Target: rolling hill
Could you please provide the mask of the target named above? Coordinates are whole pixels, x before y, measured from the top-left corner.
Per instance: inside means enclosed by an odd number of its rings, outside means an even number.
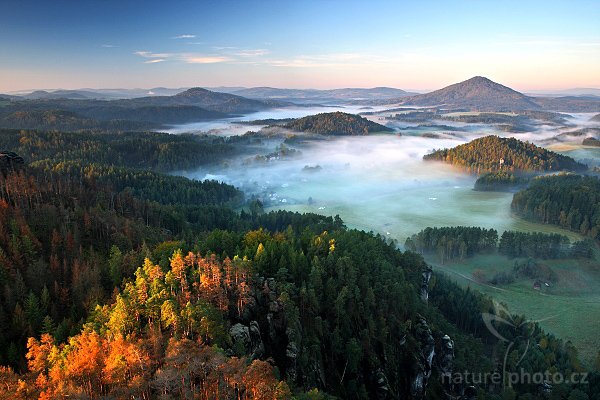
[[[0,127],[11,129],[34,129],[51,130],[74,131],[89,129],[124,130],[142,130],[151,129],[153,124],[147,121],[123,120],[117,118],[103,121],[95,119],[88,118],[69,111],[53,110],[47,110],[41,111],[35,110],[33,111],[16,111],[0,117]]]
[[[366,135],[377,132],[392,132],[393,130],[385,126],[368,120],[357,115],[340,112],[333,112],[331,113],[323,113],[300,118],[284,125],[284,127],[292,130],[327,135],[334,135],[351,136]]]
[[[586,165],[577,162],[572,158],[545,149],[528,142],[524,142],[514,138],[504,138],[491,135],[448,149],[438,150],[424,156],[424,160],[445,162],[477,173],[501,171],[520,172],[539,172],[567,170],[572,171],[582,171],[587,169]]]
[[[53,91],[37,90],[28,94],[21,96],[22,99],[30,100],[49,99],[96,99],[102,97],[92,92],[72,90],[59,90]]]

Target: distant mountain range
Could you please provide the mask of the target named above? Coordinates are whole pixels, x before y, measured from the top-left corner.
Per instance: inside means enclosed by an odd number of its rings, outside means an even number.
[[[311,102],[341,102],[382,99],[392,99],[407,96],[416,94],[399,89],[386,87],[364,88],[346,88],[325,90],[311,89],[286,89],[267,87],[256,87],[254,88],[246,88],[227,91],[230,93],[254,99],[274,99],[300,103]],[[227,89],[221,87],[221,91],[226,91]]]
[[[568,96],[564,97],[536,97],[528,96],[484,77],[477,76],[472,78],[429,93],[400,98],[393,100],[400,105],[413,106],[439,107],[449,109],[486,111],[548,110],[570,112],[591,112],[600,111],[600,98]]]
[[[231,87],[191,88],[199,98],[203,96],[201,89],[209,92],[233,95],[251,100],[266,101],[268,105],[289,103],[304,104],[338,104],[342,103],[395,104],[485,111],[548,110],[570,112],[600,112],[600,89],[590,88],[579,88],[548,92],[540,91],[524,94],[484,77],[478,76],[429,93],[420,94],[390,87],[360,88],[345,88],[324,90],[316,89],[293,89],[266,87]],[[56,100],[60,99],[81,100],[134,100],[138,103],[142,97],[146,103],[151,102],[148,98],[163,98],[158,103],[180,104],[175,100],[165,100],[191,89],[183,88],[178,89],[157,87],[149,89],[89,89],[67,90],[37,90],[30,93],[22,93],[0,94],[0,98],[13,101],[21,99],[34,100]],[[228,109],[222,107],[212,111],[227,112],[241,112],[235,105]],[[214,105],[213,100],[207,103]],[[185,95],[178,98],[184,99]]]
[[[0,94],[0,97],[8,98],[36,100],[43,99],[57,99],[61,98],[68,99],[89,99],[104,100],[127,99],[149,96],[169,96],[174,95],[188,89],[189,88],[171,88],[157,87],[155,88],[145,89],[141,88],[137,89],[97,89],[85,88],[73,90],[65,90],[61,89],[55,90],[37,90],[30,92],[22,91],[9,94]]]
[[[600,112],[600,97],[593,96],[531,97],[483,77],[478,76],[429,93],[416,94],[393,88],[381,87],[367,89],[351,88],[326,90],[306,89],[281,89],[268,87],[246,88],[220,88],[216,91],[198,87],[183,90],[163,88],[122,90],[118,89],[36,91],[18,96],[0,94],[0,127],[10,128],[73,129],[80,125],[81,129],[102,128],[142,129],[159,128],[167,124],[178,124],[217,119],[297,104],[338,104],[345,103],[368,104],[397,104],[401,106],[414,106],[433,107],[446,110],[507,111],[534,111],[547,110],[569,112]],[[114,98],[121,96],[130,96],[134,93],[143,93],[140,97]]]
[[[62,90],[50,91],[39,90],[20,96],[24,99],[32,100],[43,99],[63,99],[61,98],[70,99],[97,99],[102,98],[100,93],[92,92],[81,90]]]
[[[366,88],[346,88],[326,90],[312,89],[292,89],[265,87],[254,87],[250,88],[240,87],[207,87],[203,88],[213,92],[226,93],[259,100],[280,100],[300,102],[347,101],[383,99],[391,99],[415,94],[399,89],[386,87]],[[22,93],[0,94],[0,97],[8,98],[36,100],[43,99],[102,99],[106,100],[123,99],[129,99],[152,96],[172,96],[190,88],[179,88],[175,89],[160,87],[148,89],[95,89],[59,90],[38,90],[28,93]]]
[[[69,129],[114,128],[129,129],[147,129],[160,127],[166,124],[177,124],[216,119],[259,111],[275,107],[289,105],[288,103],[269,100],[265,101],[250,99],[231,94],[214,92],[200,88],[193,88],[171,96],[149,96],[130,99],[104,100],[77,98],[56,98],[51,94],[36,93],[33,97],[46,96],[38,99],[9,98],[9,102],[0,106],[0,127],[11,128]],[[106,121],[113,121],[109,125]]]

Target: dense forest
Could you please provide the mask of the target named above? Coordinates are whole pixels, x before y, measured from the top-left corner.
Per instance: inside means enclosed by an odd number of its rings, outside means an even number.
[[[406,240],[405,247],[409,250],[418,252],[424,254],[435,254],[441,263],[457,259],[462,260],[478,253],[495,251],[498,238],[498,234],[496,230],[476,227],[469,227],[459,226],[457,227],[451,227],[433,228],[429,227],[410,237]]]
[[[469,293],[438,276],[430,298],[439,308],[428,306],[419,296],[426,264],[417,254],[400,252],[381,238],[362,232],[346,230],[338,219],[281,212],[274,214],[229,214],[226,219],[209,221],[204,226],[184,223],[181,231],[161,228],[174,208],[138,200],[126,191],[116,194],[92,177],[26,166],[16,173],[9,170],[3,180],[2,215],[2,314],[2,363],[13,366],[0,372],[3,383],[0,394],[20,398],[98,397],[290,399],[295,392],[298,398],[325,398],[325,392],[344,398],[422,398],[426,388],[432,399],[452,390],[433,378],[418,384],[426,373],[440,374],[447,366],[428,363],[428,354],[434,346],[444,352],[443,335],[449,335],[456,344],[452,365],[474,371],[492,371],[495,367],[484,352],[502,352],[481,321],[480,312],[493,306],[489,299]],[[526,363],[528,370],[553,367],[566,373],[580,369],[573,349],[535,327],[534,338],[553,345],[538,349]],[[513,389],[524,393],[536,389],[525,386]],[[463,305],[453,304],[451,299],[463,297]],[[471,321],[464,314],[472,312]]]
[[[235,140],[246,140],[242,138],[228,140],[222,137],[193,135],[174,135],[152,132],[134,132],[116,133],[94,132],[77,133],[67,132],[44,132],[24,130],[10,130],[0,129],[0,149],[10,149],[31,162],[44,160],[63,161],[72,160],[84,163],[99,163],[124,167],[167,172],[197,167],[205,164],[217,162],[226,156],[232,155],[240,149],[233,144]]]
[[[500,237],[498,253],[512,257],[527,257],[547,259],[551,259],[571,256],[570,240],[565,236],[558,234],[546,234],[537,232],[531,233],[511,231],[505,231]],[[584,255],[590,255],[589,252]],[[579,244],[576,249],[579,249]]]
[[[385,126],[368,120],[357,115],[340,112],[333,112],[331,113],[323,113],[309,116],[297,119],[284,125],[286,128],[297,131],[328,135],[367,135],[371,133],[384,132],[392,132],[393,130]]]
[[[84,117],[73,112],[57,110],[47,110],[41,111],[33,110],[31,111],[17,111],[2,115],[0,114],[0,127],[7,129],[37,129],[52,130],[73,131],[88,130],[92,129],[101,130],[144,130],[152,128],[155,125],[147,122],[118,120],[114,119],[105,121],[101,121]]]
[[[240,212],[233,209],[243,203],[242,193],[228,185],[210,181],[199,182],[160,173],[207,161],[233,150],[227,140],[184,135],[91,133],[81,134],[6,131],[0,137],[0,146],[16,153],[4,152],[0,157],[0,366],[0,397],[17,399],[90,398],[308,399],[345,398],[437,398],[478,393],[480,398],[501,399],[502,385],[472,388],[465,384],[447,385],[440,377],[453,371],[493,372],[499,370],[506,347],[486,329],[481,312],[495,312],[491,299],[463,289],[441,275],[433,274],[419,254],[400,251],[383,237],[345,228],[340,218],[278,211],[264,214],[260,202],[249,201]],[[521,365],[513,359],[510,369],[555,370],[566,374],[582,370],[574,348],[532,325],[530,333],[499,329],[514,342],[514,354],[522,354],[528,339],[545,344],[529,352]],[[433,230],[436,243],[444,243],[444,258],[467,256],[496,246],[497,231],[458,227],[455,231]],[[503,393],[539,393],[535,384],[505,389]],[[556,392],[567,395],[580,389],[567,385],[555,387]],[[591,395],[597,388],[592,385],[584,389]]]
[[[511,206],[514,211],[525,218],[547,224],[554,224],[590,237],[596,240],[600,240],[600,179],[593,176],[584,176],[569,174],[561,174],[533,179],[528,188],[515,194]]]
[[[485,173],[478,177],[474,185],[474,190],[483,191],[508,191],[517,189],[517,188],[526,184],[527,179],[508,172],[505,170]]]
[[[463,168],[472,173],[496,172],[502,170],[513,172],[536,172],[568,170],[573,171],[581,171],[588,168],[584,165],[579,163],[568,156],[564,156],[542,148],[528,142],[523,142],[514,138],[506,138],[490,135],[450,149],[438,150],[424,156],[425,160],[445,162]]]
[[[593,258],[595,244],[590,240],[583,240],[572,243],[565,235],[534,232],[503,231],[499,241],[497,230],[474,227],[456,226],[458,227],[429,227],[407,238],[404,247],[408,250],[435,257],[439,262],[443,263],[461,260],[475,255],[497,252],[512,258],[521,257],[530,257],[542,259],[573,258]]]

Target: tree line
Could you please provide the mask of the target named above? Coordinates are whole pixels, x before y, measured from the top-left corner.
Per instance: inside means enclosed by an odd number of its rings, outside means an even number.
[[[530,257],[544,259],[569,258],[593,258],[595,245],[590,240],[583,240],[572,243],[565,235],[537,232],[529,233],[514,231],[504,231],[499,240],[497,230],[474,227],[456,226],[458,227],[429,227],[407,238],[405,245],[406,249],[423,254],[436,256],[437,260],[442,263],[463,260],[476,254],[497,252],[512,258],[521,257]]]
[[[155,132],[126,132],[122,133],[108,132],[70,132],[15,130],[0,129],[0,149],[9,149],[20,155],[29,163],[48,159],[53,162],[64,161],[78,161],[82,163],[97,163],[116,166],[165,172],[195,168],[201,165],[218,162],[222,158],[236,154],[237,148],[232,141],[222,137],[193,135],[173,135]]]
[[[600,241],[600,179],[594,176],[585,176],[569,174],[562,174],[538,178],[532,181],[528,188],[516,193],[513,198],[511,206],[512,210],[526,219],[548,224],[553,224],[588,236],[597,241]]]

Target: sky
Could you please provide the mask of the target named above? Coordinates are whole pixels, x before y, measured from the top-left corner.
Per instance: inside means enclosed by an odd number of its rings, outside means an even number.
[[[385,86],[416,90],[436,89],[480,74],[521,91],[600,87],[600,1],[459,0],[451,1],[257,0],[147,1],[107,0],[83,1],[48,1],[2,0],[0,7],[0,93],[30,89],[121,88],[251,86],[302,88],[367,87]]]

